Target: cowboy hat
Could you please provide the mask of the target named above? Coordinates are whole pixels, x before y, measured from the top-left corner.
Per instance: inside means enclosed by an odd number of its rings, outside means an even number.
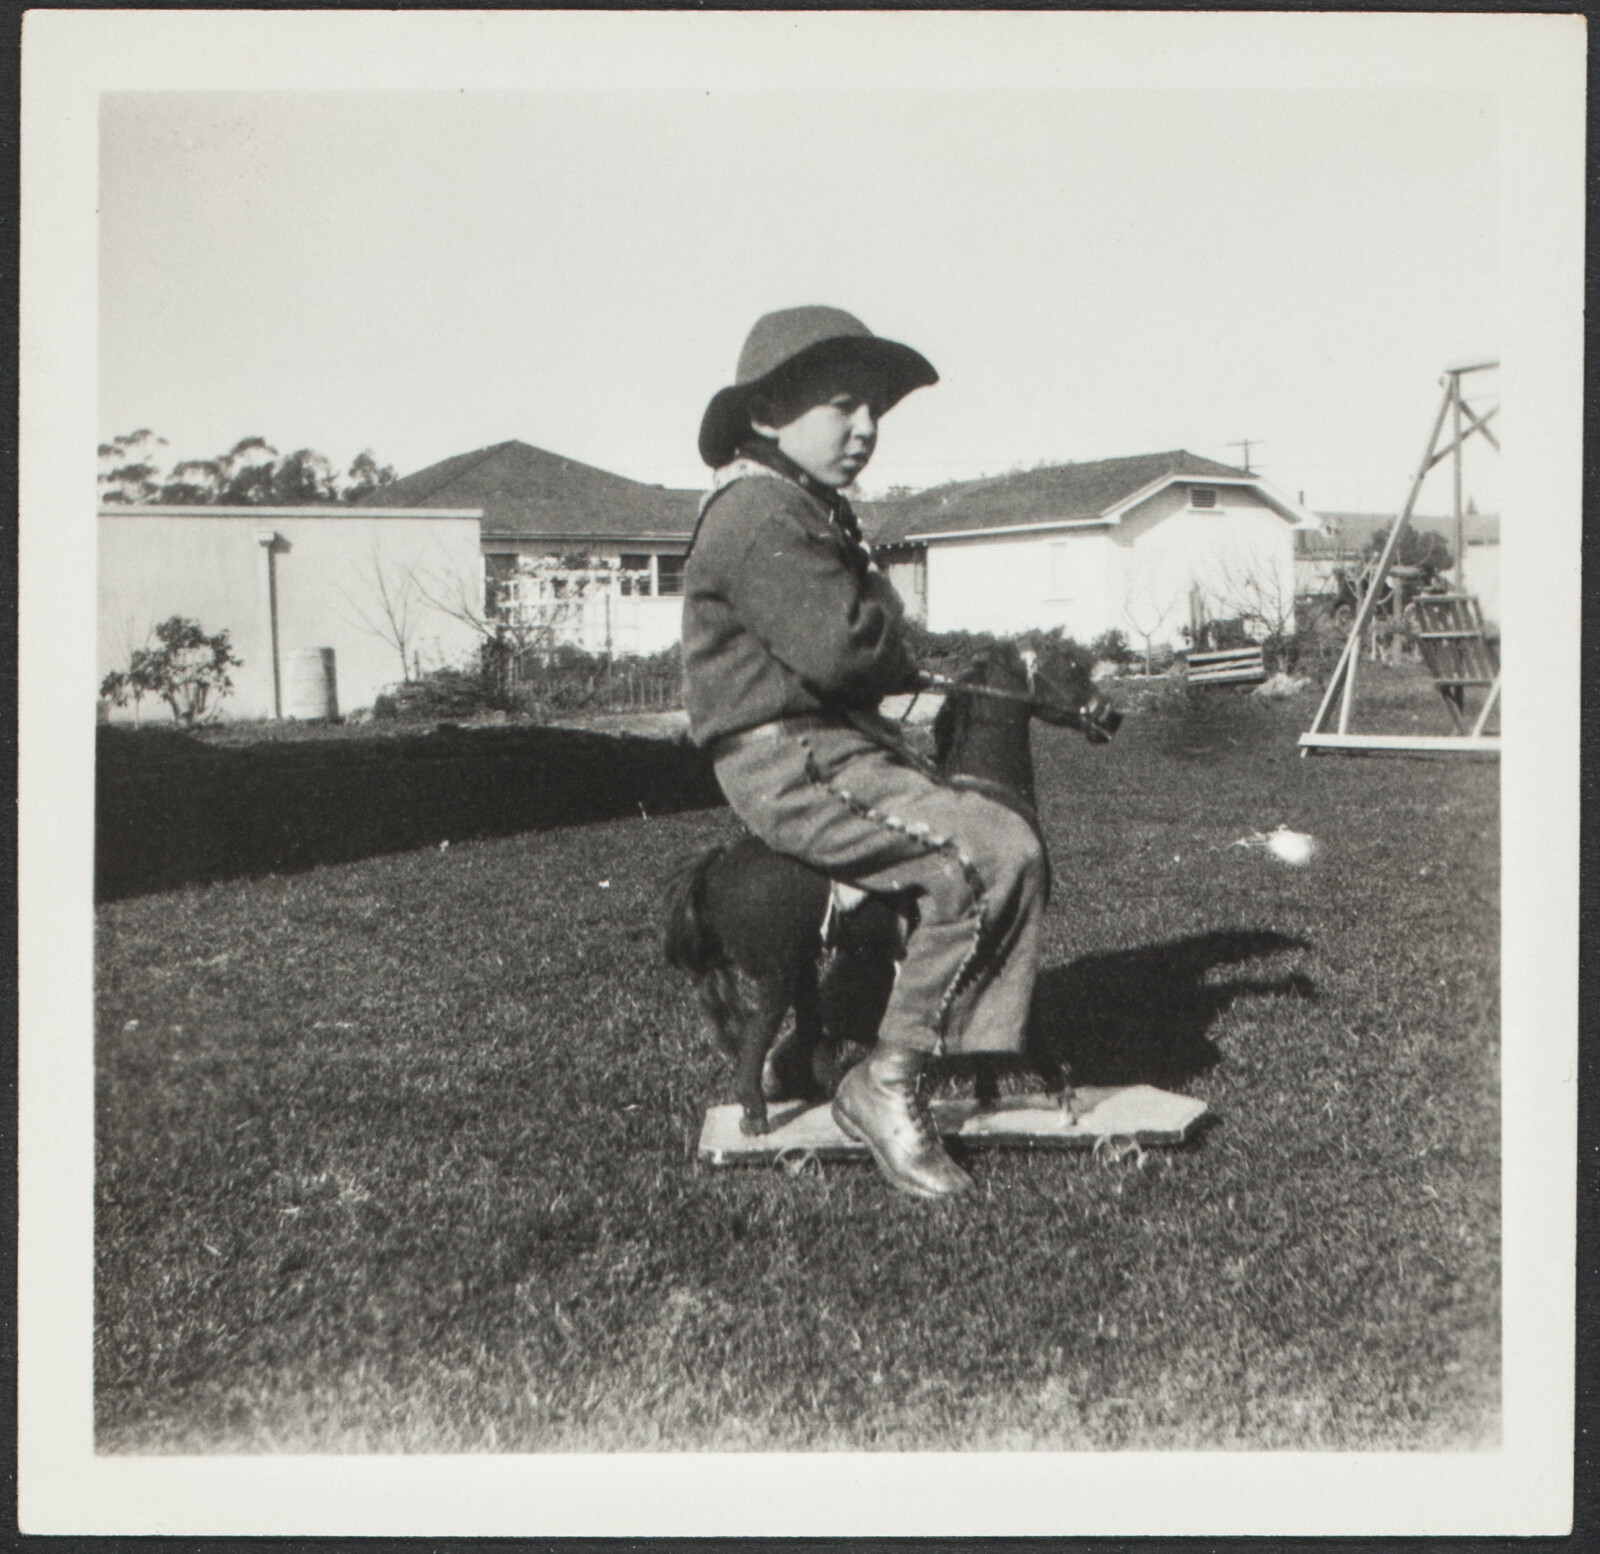
[[[887,394],[879,412],[888,410],[913,389],[938,382],[938,373],[920,353],[905,345],[873,335],[861,321],[842,310],[820,306],[806,306],[771,312],[756,321],[739,356],[736,382],[713,396],[703,417],[697,444],[703,461],[715,469],[729,462],[750,430],[748,396],[780,372],[824,359],[864,363],[883,373]]]

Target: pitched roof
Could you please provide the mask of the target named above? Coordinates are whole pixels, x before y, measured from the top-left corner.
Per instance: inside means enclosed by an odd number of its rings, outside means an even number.
[[[680,538],[686,542],[693,528],[699,493],[644,484],[513,440],[446,459],[374,491],[360,504],[384,507],[471,507],[483,509],[482,532],[486,538]]]
[[[1245,471],[1181,450],[1053,466],[1012,474],[938,486],[909,497],[857,504],[865,537],[874,547],[895,544],[912,534],[957,532],[1025,524],[1094,519],[1150,484],[1170,474],[1250,479]]]

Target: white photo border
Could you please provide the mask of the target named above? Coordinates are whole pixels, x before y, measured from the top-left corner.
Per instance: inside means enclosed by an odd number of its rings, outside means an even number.
[[[1575,1223],[1586,20],[1578,15],[1400,13],[33,11],[25,17],[21,84],[19,1523],[27,1533],[504,1536],[820,1535],[1560,1535],[1570,1528]],[[1499,1450],[1451,1453],[828,1454],[785,1456],[779,1464],[713,1455],[475,1457],[97,1457],[91,1403],[93,634],[54,630],[65,580],[83,578],[95,511],[97,99],[103,91],[1324,87],[1492,92],[1500,103],[1505,512],[1537,516],[1538,545],[1506,526],[1502,577],[1506,632],[1503,794],[1504,1435]]]

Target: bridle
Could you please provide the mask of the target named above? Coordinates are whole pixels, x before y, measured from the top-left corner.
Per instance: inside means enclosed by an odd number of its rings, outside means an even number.
[[[1027,688],[1025,692],[1017,692],[961,680],[928,671],[919,671],[923,688],[966,693],[1023,704],[1034,710],[1041,706],[1038,695],[1038,654],[1030,649],[1022,649],[1018,654],[1024,668]],[[1080,708],[1078,712],[1082,715],[1088,709]]]
[[[928,671],[919,671],[922,689],[935,689],[951,693],[968,694],[1021,704],[1034,713],[1042,712],[1048,704],[1041,701],[1038,691],[1038,654],[1025,648],[1019,652],[1026,676],[1027,691],[1018,692],[953,678]],[[1097,692],[1091,692],[1089,702],[1071,710],[1093,742],[1103,742],[1116,728],[1122,719]],[[908,707],[903,723],[910,716]],[[1109,717],[1109,729],[1105,721]]]
[[[920,689],[936,689],[942,691],[954,691],[1021,703],[1033,707],[1038,705],[1032,685],[1027,693],[1004,690],[1000,688],[958,680],[951,677],[922,670]],[[1035,675],[1029,673],[1030,683]]]

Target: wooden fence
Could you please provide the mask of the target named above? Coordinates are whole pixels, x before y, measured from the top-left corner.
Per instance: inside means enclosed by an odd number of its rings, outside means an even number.
[[[510,665],[510,682],[514,695],[537,704],[563,710],[620,711],[651,711],[677,709],[682,706],[682,671],[675,655],[641,659],[543,660],[539,654],[524,654]]]

